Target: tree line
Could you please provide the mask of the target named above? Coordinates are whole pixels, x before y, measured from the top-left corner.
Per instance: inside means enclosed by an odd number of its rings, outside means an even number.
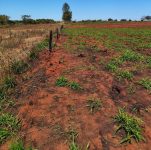
[[[30,15],[25,15],[21,16],[21,20],[10,20],[10,17],[6,15],[0,15],[0,25],[13,24],[33,24],[48,23],[56,23],[56,21],[52,19],[32,19]],[[72,12],[68,3],[64,3],[63,5],[62,12],[63,12],[62,16],[62,20],[65,22],[71,22],[71,20],[74,24],[74,22],[99,22],[104,21],[100,19],[98,20],[85,20],[77,21],[72,21],[72,17]],[[143,16],[141,19],[141,21],[151,21],[151,16]],[[107,20],[105,20],[110,22],[114,21],[115,22],[119,20],[110,18]],[[118,21],[132,21],[131,19],[127,20],[128,19],[122,19]]]

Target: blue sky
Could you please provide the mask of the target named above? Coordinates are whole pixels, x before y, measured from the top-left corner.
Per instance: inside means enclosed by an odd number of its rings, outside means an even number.
[[[117,19],[115,18],[120,19],[124,18],[129,19],[129,18],[134,19],[140,19],[142,16],[147,15],[151,15],[151,0],[0,0],[0,14],[5,14],[11,17],[11,19],[20,19],[21,15],[28,14],[32,16],[32,18],[51,18],[57,20],[61,20],[62,12],[62,6],[64,2],[70,3],[69,4],[73,13],[73,20],[92,19],[106,19],[110,18]]]

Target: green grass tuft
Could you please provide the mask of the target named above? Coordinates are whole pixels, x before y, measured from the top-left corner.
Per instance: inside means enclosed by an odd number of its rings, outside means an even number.
[[[118,125],[118,129],[117,127],[116,133],[120,130],[124,130],[126,135],[125,136],[121,141],[121,143],[125,143],[126,142],[131,143],[132,141],[132,139],[134,139],[138,142],[144,140],[144,137],[142,135],[142,130],[141,126],[143,122],[138,118],[137,118],[134,116],[130,115],[123,110],[124,109],[119,109],[118,113],[114,118],[115,121]]]
[[[144,78],[140,80],[139,83],[141,85],[148,90],[151,90],[151,79],[147,78]]]
[[[82,88],[79,83],[78,83],[74,81],[72,82],[71,82],[67,85],[73,90],[78,90],[82,89]]]
[[[2,113],[0,116],[0,143],[5,142],[3,141],[9,137],[9,136],[13,136],[19,129],[20,127],[20,121],[14,117],[14,116],[7,113]]]
[[[15,78],[11,77],[12,76],[8,76],[4,79],[4,83],[2,84],[4,84],[4,88],[7,89],[13,88],[17,85],[16,84]]]
[[[67,86],[69,82],[68,83],[68,79],[62,76],[58,78],[56,82],[56,86],[61,87],[63,87]]]
[[[133,78],[133,74],[131,72],[127,71],[118,71],[117,73],[117,77],[120,79],[126,79],[131,80]]]

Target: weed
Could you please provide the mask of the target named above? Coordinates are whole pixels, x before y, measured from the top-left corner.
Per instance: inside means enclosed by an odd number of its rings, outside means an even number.
[[[25,150],[23,142],[20,140],[18,140],[12,143],[11,144],[9,148],[9,150]]]
[[[128,79],[129,80],[133,78],[133,74],[128,71],[118,71],[117,73],[117,77],[120,79]]]
[[[151,79],[147,78],[144,78],[140,80],[139,83],[141,85],[148,90],[151,90]]]
[[[23,61],[16,61],[12,64],[11,68],[12,72],[16,74],[20,74],[23,73],[28,69],[29,65]]]
[[[78,83],[74,81],[72,82],[71,82],[67,85],[73,90],[78,90],[82,89],[82,88],[79,83]]]
[[[1,143],[10,136],[14,135],[19,129],[20,127],[20,121],[13,116],[7,113],[2,113],[0,116],[0,143]]]
[[[123,61],[133,61],[133,62],[142,60],[144,57],[140,54],[134,52],[130,50],[126,50],[121,58]]]
[[[91,113],[95,113],[95,112],[99,111],[102,105],[101,101],[98,99],[92,98],[88,100],[87,105],[88,108]]]
[[[34,60],[38,58],[38,54],[34,51],[31,51],[29,54],[29,58],[30,60]]]
[[[4,88],[9,89],[10,88],[14,88],[16,86],[16,82],[14,78],[10,76],[7,76],[4,80]]]
[[[126,135],[121,141],[121,144],[127,142],[131,143],[132,139],[134,139],[138,142],[144,140],[144,137],[142,135],[142,130],[141,126],[143,122],[138,118],[137,118],[134,116],[130,115],[123,110],[125,109],[119,109],[118,113],[114,118],[115,121],[118,125],[118,129],[117,127],[116,133],[120,130],[124,130]]]
[[[110,62],[106,65],[106,69],[112,72],[115,72],[117,69],[117,65],[113,64],[115,63]]]
[[[67,86],[69,82],[68,83],[68,79],[62,76],[58,78],[56,82],[56,86],[61,87],[63,87]]]

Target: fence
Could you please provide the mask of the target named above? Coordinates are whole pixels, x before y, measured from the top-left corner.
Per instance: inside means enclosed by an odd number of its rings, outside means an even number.
[[[49,52],[52,52],[53,44],[53,35],[56,34],[56,40],[60,40],[59,39],[61,35],[61,32],[64,27],[62,24],[59,28],[57,27],[55,32],[53,33],[52,29],[51,31],[50,29],[49,38]]]

